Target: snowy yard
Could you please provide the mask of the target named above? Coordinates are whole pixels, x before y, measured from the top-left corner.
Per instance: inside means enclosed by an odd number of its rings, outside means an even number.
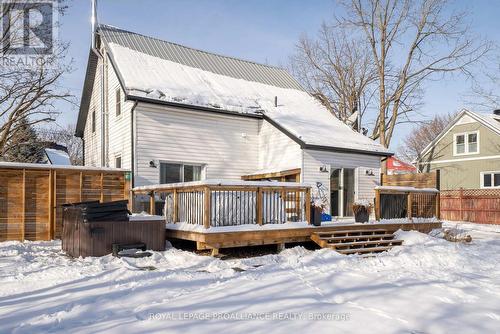
[[[309,251],[301,247],[287,249],[279,254],[244,259],[222,260],[174,249],[156,253],[149,259],[120,259],[109,256],[101,258],[71,259],[60,253],[60,242],[0,242],[0,333],[70,332],[75,333],[104,332],[128,333],[151,332],[178,333],[239,333],[243,332],[294,333],[331,333],[335,331],[358,333],[405,333],[495,333],[500,327],[500,227],[465,224],[459,227],[470,231],[474,241],[470,244],[456,244],[415,232],[400,232],[398,238],[406,239],[404,246],[373,257],[345,256],[330,250]],[[140,270],[146,266],[155,266],[156,270]]]

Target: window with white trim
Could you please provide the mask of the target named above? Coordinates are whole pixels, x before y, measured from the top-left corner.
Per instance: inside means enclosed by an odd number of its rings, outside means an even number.
[[[494,171],[492,172],[481,172],[481,188],[500,188],[500,171]]]
[[[115,92],[115,115],[117,116],[121,115],[121,93],[120,88],[117,88]]]
[[[461,155],[474,154],[479,153],[479,131],[472,131],[474,132],[460,133],[454,135],[454,155]]]
[[[179,163],[166,163],[160,162],[160,184],[183,182],[197,181],[201,180],[202,169],[202,165],[187,164]]]

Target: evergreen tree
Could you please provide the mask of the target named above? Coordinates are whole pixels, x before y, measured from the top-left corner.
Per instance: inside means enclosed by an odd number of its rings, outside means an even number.
[[[43,157],[43,148],[38,139],[36,132],[26,119],[22,119],[16,131],[10,137],[7,143],[7,147],[5,153],[0,160],[12,162],[33,163],[40,162]]]

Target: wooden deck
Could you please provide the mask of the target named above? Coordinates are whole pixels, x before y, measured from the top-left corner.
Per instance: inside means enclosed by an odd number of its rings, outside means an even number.
[[[192,241],[197,243],[197,249],[214,249],[249,246],[276,244],[281,245],[288,243],[304,242],[313,241],[311,237],[318,232],[323,232],[330,233],[348,230],[352,231],[371,230],[375,231],[380,230],[388,231],[392,233],[400,229],[407,231],[414,230],[424,233],[428,233],[432,230],[443,226],[440,222],[434,222],[432,223],[415,223],[393,224],[348,224],[342,223],[318,227],[314,226],[302,228],[265,229],[254,231],[214,232],[198,232],[167,229],[166,234],[167,239],[179,239]]]

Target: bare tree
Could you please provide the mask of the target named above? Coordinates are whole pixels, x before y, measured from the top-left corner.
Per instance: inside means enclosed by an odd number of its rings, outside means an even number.
[[[436,115],[431,121],[422,123],[416,127],[406,136],[398,150],[398,155],[404,160],[411,162],[415,160],[419,160],[421,157],[420,155],[426,146],[440,134],[443,130],[457,114],[456,112],[442,115]]]
[[[81,139],[74,136],[75,130],[75,124],[71,124],[64,127],[61,127],[57,125],[54,125],[49,128],[44,129],[40,129],[37,131],[38,137],[40,141],[56,143],[64,146],[67,148],[68,152],[72,165],[83,165],[83,143]]]
[[[22,25],[16,24],[11,20],[6,33],[2,37],[3,46],[2,51],[3,62],[0,68],[0,157],[5,155],[10,147],[17,145],[15,140],[17,132],[28,126],[54,121],[57,114],[55,106],[56,101],[67,100],[71,97],[68,91],[59,86],[62,75],[70,70],[70,66],[64,61],[68,44],[55,41],[52,46],[52,53],[39,58],[35,63],[26,64],[6,63],[13,52],[8,46],[16,42],[16,36],[24,35],[15,29],[23,29]],[[2,6],[2,17],[9,17],[10,6]],[[19,15],[25,15],[22,10]],[[26,6],[31,5],[28,1]]]
[[[496,109],[500,109],[500,91],[498,87],[500,87],[500,57],[496,63],[495,68],[491,71],[484,73],[485,80],[482,84],[478,83],[474,85],[470,103],[472,105],[477,109],[489,112]]]
[[[350,116],[357,111],[362,115],[367,107],[373,92],[370,86],[376,79],[376,73],[369,47],[364,42],[352,38],[346,30],[339,26],[330,26],[324,23],[318,33],[317,39],[302,37],[297,44],[295,53],[291,58],[291,70],[309,92],[315,97],[334,115],[343,122],[347,123]]]
[[[466,22],[467,15],[463,13],[452,13],[447,5],[447,0],[345,0],[341,2],[346,12],[345,16],[338,19],[340,24],[363,34],[365,42],[369,45],[377,71],[378,97],[378,114],[372,137],[379,140],[382,145],[389,147],[396,126],[405,116],[409,118],[415,111],[414,104],[423,88],[423,83],[432,79],[437,80],[448,74],[459,73],[466,76],[472,76],[471,68],[492,48],[490,44],[472,36]]]

